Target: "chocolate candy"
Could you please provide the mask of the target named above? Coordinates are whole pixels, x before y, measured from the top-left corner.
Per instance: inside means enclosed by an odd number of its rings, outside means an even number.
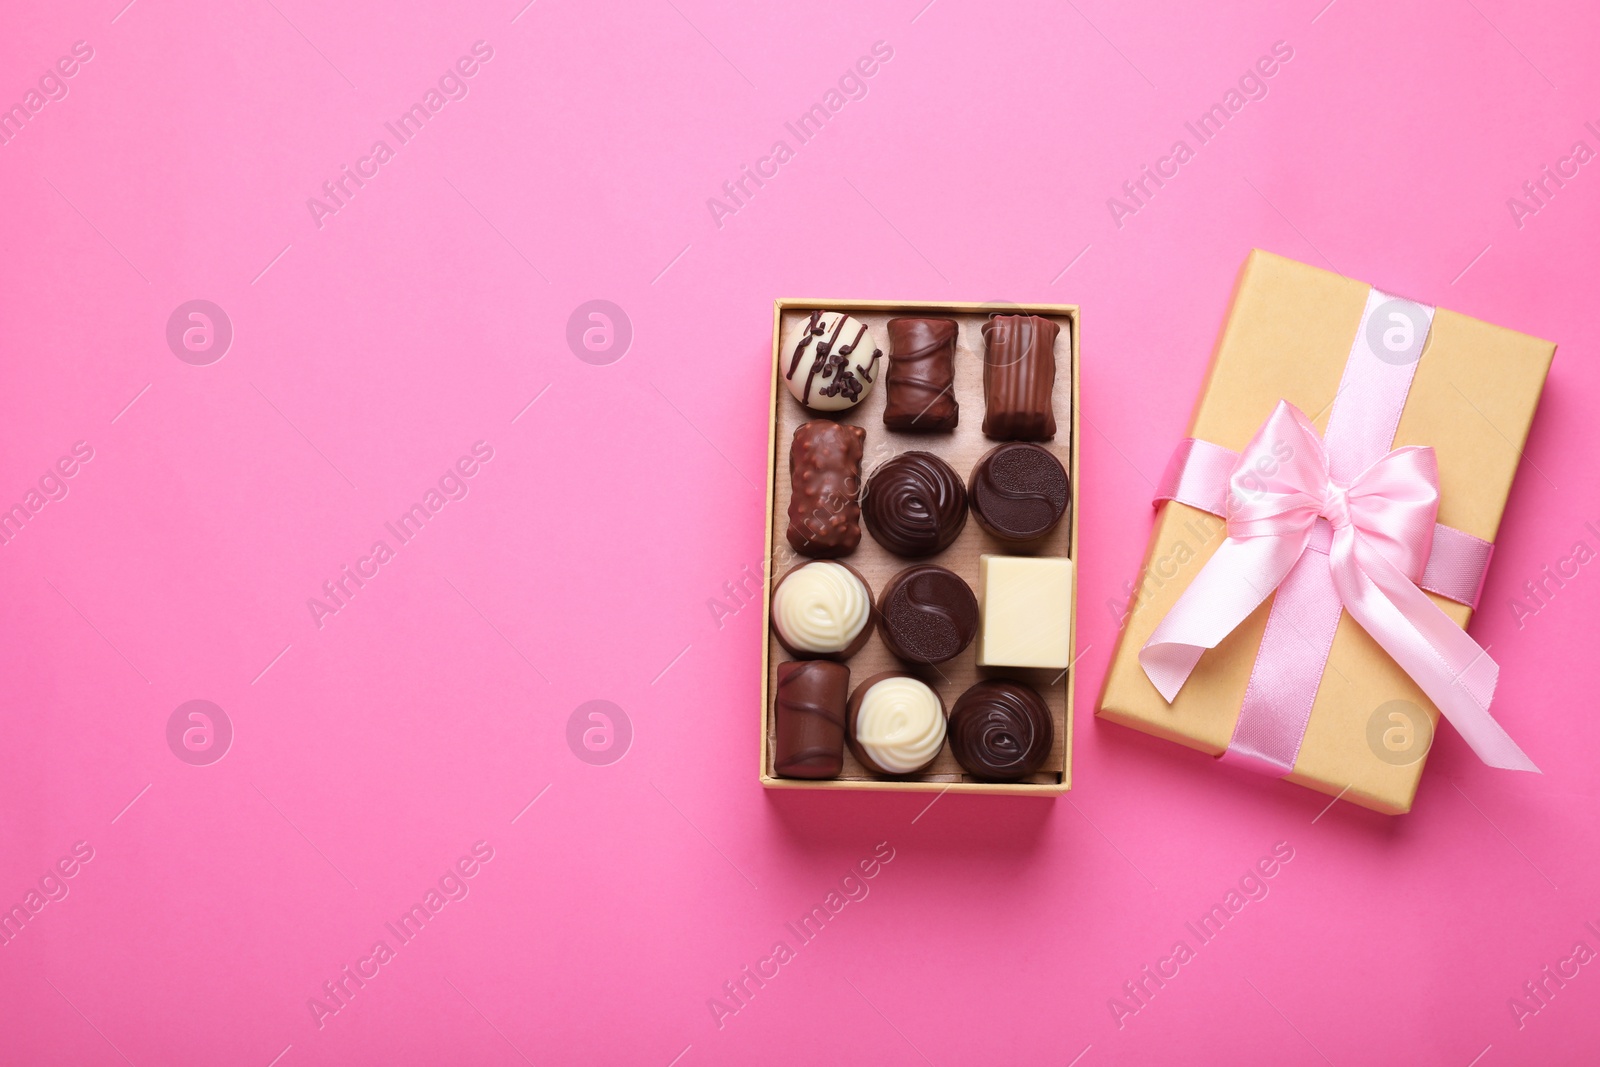
[[[813,311],[804,325],[785,369],[785,380],[792,395],[808,408],[819,411],[839,411],[855,406],[870,393],[882,355],[864,322],[838,312]]]
[[[919,679],[902,672],[885,672],[872,676],[860,684],[850,698],[848,708],[847,740],[856,758],[872,772],[889,775],[914,774],[924,769],[936,759],[943,746],[946,730],[946,721],[942,702],[935,691]]]
[[[984,384],[986,403],[983,433],[995,440],[1049,440],[1055,435],[1056,427],[1052,404],[1055,370],[1054,346],[1060,327],[1050,319],[1029,315],[994,315],[981,327],[984,340]]]
[[[895,318],[888,321],[888,330],[891,346],[886,377],[886,403],[882,422],[890,429],[905,432],[949,432],[956,428],[960,415],[953,389],[955,344],[959,326],[954,320],[938,318]]]
[[[945,461],[929,452],[909,451],[887,461],[872,474],[864,496],[863,506],[867,528],[883,547],[903,557],[920,558],[940,552],[955,540],[965,525],[967,514],[967,494],[961,480]]]
[[[791,494],[788,511],[787,541],[799,553],[816,558],[836,558],[853,552],[860,540],[860,508],[858,499],[865,432],[862,428],[824,420],[812,420],[796,428],[790,453]]]
[[[1069,479],[1061,463],[1048,449],[1029,443],[1008,443],[997,446],[982,457],[974,468],[969,483],[969,501],[974,517],[983,528],[1001,540],[1018,543],[1034,540],[1050,532],[1065,515],[1069,502]]]
[[[948,730],[952,751],[959,763],[976,778],[998,781],[1014,781],[1036,773],[1053,748],[1054,722],[1050,709],[1039,693],[1027,685],[1007,680],[986,680],[973,685],[957,701],[949,717]]]
[[[779,776],[809,779],[831,778],[838,775],[842,767],[849,669],[841,664],[818,660],[779,663],[774,707],[775,719],[775,770]]]
[[[772,594],[771,617],[774,633],[781,645],[796,658],[846,659],[864,646],[873,629],[872,597],[869,585],[853,567],[833,561],[812,561],[793,568],[780,579]]]
[[[978,601],[967,583],[953,572],[934,564],[915,564],[897,573],[882,590],[877,605],[879,631],[884,643],[895,656],[914,663],[937,664],[952,659],[966,648],[976,634],[979,620]]]

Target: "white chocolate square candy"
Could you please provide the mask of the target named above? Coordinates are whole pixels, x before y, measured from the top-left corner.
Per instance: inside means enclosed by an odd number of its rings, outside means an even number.
[[[1070,630],[1074,570],[1072,560],[1066,558],[1009,556],[984,554],[980,556],[978,583],[980,622],[976,645],[977,664],[986,666],[1066,669],[1071,663]]]

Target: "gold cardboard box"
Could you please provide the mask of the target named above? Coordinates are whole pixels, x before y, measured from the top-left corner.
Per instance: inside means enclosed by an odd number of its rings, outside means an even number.
[[[949,549],[927,560],[954,571],[977,589],[979,556],[984,553],[1066,556],[1077,562],[1079,498],[1079,317],[1076,305],[1001,305],[976,303],[778,299],[775,303],[767,493],[767,572],[763,600],[763,646],[759,777],[765,788],[842,790],[950,792],[1054,796],[1070,790],[1074,671],[978,668],[973,647],[934,670],[921,670],[895,660],[876,633],[849,662],[852,687],[881,670],[908,670],[932,685],[949,713],[957,697],[982,677],[997,675],[1028,682],[1044,697],[1054,716],[1056,738],[1044,767],[1028,779],[1008,783],[980,781],[967,774],[953,756],[948,742],[928,770],[910,779],[885,779],[869,773],[847,748],[838,778],[813,780],[778,777],[775,772],[773,699],[778,664],[788,657],[771,632],[771,587],[792,566],[806,560],[792,551],[785,536],[789,498],[789,451],[796,426],[818,415],[803,410],[788,393],[782,374],[782,340],[816,309],[848,313],[864,320],[887,352],[886,320],[896,316],[939,316],[958,321],[954,389],[960,409],[959,426],[951,433],[904,434],[887,429],[882,421],[886,390],[881,381],[857,407],[833,417],[867,430],[863,477],[890,456],[913,448],[932,452],[949,462],[965,482],[977,460],[997,443],[983,436],[982,325],[991,314],[1034,314],[1059,323],[1054,401],[1058,428],[1054,440],[1044,444],[1062,461],[1070,476],[1068,518],[1032,549],[1020,552],[993,538],[972,518]],[[913,561],[895,557],[864,532],[859,548],[843,560],[863,574],[876,597],[891,576]],[[1069,625],[1069,648],[1075,647],[1075,585]]]
[[[1394,446],[1428,445],[1437,452],[1440,488],[1439,523],[1493,541],[1555,349],[1554,344],[1441,309],[1437,310],[1394,440]],[[1368,285],[1255,249],[1241,271],[1187,435],[1238,451],[1244,447],[1281,398],[1302,409],[1323,433],[1364,306]],[[1098,716],[1219,757],[1229,744],[1272,602],[1270,598],[1215,649],[1206,652],[1172,705],[1166,703],[1137,662],[1139,649],[1226,536],[1223,520],[1175,501],[1162,504],[1099,701]],[[1439,713],[1428,698],[1347,613],[1341,619],[1296,763],[1287,780],[1388,814],[1410,810]],[[1429,594],[1448,616],[1465,627],[1473,612],[1466,606]],[[1421,711],[1414,734],[1390,714],[1408,706]],[[1515,737],[1517,723],[1501,721]]]

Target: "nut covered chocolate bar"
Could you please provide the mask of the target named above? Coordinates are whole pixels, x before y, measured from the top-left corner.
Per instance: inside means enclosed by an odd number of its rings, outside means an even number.
[[[838,558],[853,552],[861,540],[859,495],[865,431],[859,427],[818,419],[803,424],[795,430],[790,456],[792,492],[788,510],[787,539],[796,552],[815,558]]]

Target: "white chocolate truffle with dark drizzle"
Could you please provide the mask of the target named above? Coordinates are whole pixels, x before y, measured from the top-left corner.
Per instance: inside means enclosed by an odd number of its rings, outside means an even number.
[[[785,380],[790,393],[808,409],[827,412],[851,409],[869,394],[880,371],[882,352],[864,322],[839,312],[813,311],[790,339],[783,356]]]

